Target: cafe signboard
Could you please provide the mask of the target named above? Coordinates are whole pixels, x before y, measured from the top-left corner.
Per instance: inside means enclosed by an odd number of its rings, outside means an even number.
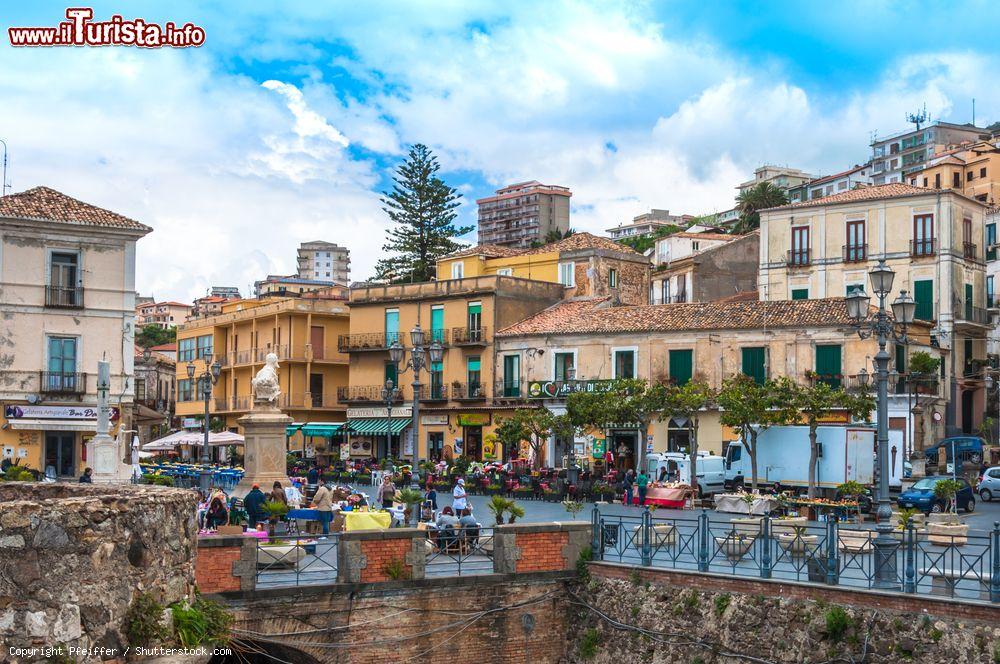
[[[562,399],[573,393],[603,393],[611,390],[615,381],[611,380],[584,380],[580,381],[529,381],[528,386],[528,399]]]

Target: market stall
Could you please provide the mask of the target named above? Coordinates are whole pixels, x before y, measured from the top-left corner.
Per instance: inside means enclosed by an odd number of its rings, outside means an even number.
[[[653,482],[647,487],[645,499],[645,505],[655,505],[659,507],[676,508],[684,508],[689,497],[693,496],[693,491],[690,485],[677,483],[657,483]]]
[[[734,494],[718,494],[714,496],[714,503],[716,511],[721,512],[758,515],[769,514],[780,506],[780,502],[776,496],[770,495],[738,493]]]

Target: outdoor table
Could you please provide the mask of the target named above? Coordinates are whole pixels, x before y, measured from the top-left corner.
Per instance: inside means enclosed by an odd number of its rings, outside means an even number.
[[[293,519],[311,521],[320,521],[319,510],[303,508],[289,510],[286,515],[286,518]]]
[[[691,492],[691,488],[687,486],[675,487],[655,487],[651,486],[647,487],[644,504],[670,508],[684,508],[686,499]]]
[[[365,530],[380,530],[389,529],[391,522],[391,515],[387,512],[341,512],[344,519],[344,531]]]
[[[714,498],[714,503],[716,511],[721,512],[744,514],[748,513],[747,505],[741,496],[734,494],[717,494]],[[778,507],[779,503],[775,496],[762,496],[754,500],[748,514],[758,515],[762,515],[770,513]]]

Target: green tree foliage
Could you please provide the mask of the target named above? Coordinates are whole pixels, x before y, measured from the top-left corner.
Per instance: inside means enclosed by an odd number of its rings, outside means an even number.
[[[674,225],[664,225],[656,228],[651,235],[643,236],[637,236],[622,238],[617,240],[618,243],[629,247],[639,253],[643,253],[655,246],[657,240],[683,230],[681,227]]]
[[[536,469],[541,466],[543,448],[554,427],[558,424],[556,417],[552,412],[542,406],[537,408],[522,408],[515,410],[511,416],[500,423],[496,431],[497,436],[505,445],[512,444],[516,447],[522,441],[527,441],[532,449],[534,458],[533,464]]]
[[[909,356],[909,368],[911,374],[916,374],[932,376],[936,375],[941,362],[940,358],[936,358],[926,351],[917,351]]]
[[[165,329],[155,324],[147,324],[142,327],[135,337],[135,344],[143,348],[147,348],[164,344],[176,342],[176,327],[171,326]]]
[[[454,222],[461,195],[436,175],[440,166],[431,151],[421,143],[412,146],[405,162],[398,167],[392,191],[383,193],[383,208],[394,225],[387,232],[387,241],[383,248],[390,256],[376,262],[376,279],[394,282],[417,282],[430,280],[435,276],[437,259],[461,247],[453,239],[471,231],[472,227],[455,227]]]
[[[668,389],[664,411],[672,418],[685,418],[689,436],[689,446],[691,485],[697,489],[697,462],[699,414],[712,404],[715,398],[715,393],[708,384],[700,380],[692,380],[681,386],[672,385]]]
[[[797,421],[797,411],[788,403],[781,398],[781,392],[779,384],[769,379],[759,386],[749,375],[737,374],[725,379],[715,399],[720,409],[720,422],[738,431],[750,457],[752,491],[756,493],[758,486],[757,453],[757,440],[760,433],[771,426],[791,423]]]
[[[769,182],[762,182],[741,192],[737,197],[736,206],[740,216],[738,223],[734,230],[743,234],[759,227],[760,223],[759,210],[784,205],[789,202],[784,192]]]
[[[832,411],[845,411],[854,419],[867,419],[875,406],[874,398],[869,393],[851,393],[839,388],[835,388],[823,382],[818,382],[808,385],[795,384],[786,378],[781,383],[781,397],[796,408],[809,428],[810,454],[808,484],[808,494],[811,499],[817,496],[817,479],[816,475],[818,456],[817,431],[821,419]]]

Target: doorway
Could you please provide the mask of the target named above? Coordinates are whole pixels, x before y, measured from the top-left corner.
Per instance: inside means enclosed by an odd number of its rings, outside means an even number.
[[[611,445],[615,460],[615,466],[619,471],[623,471],[636,468],[637,452],[637,432],[633,431],[629,432],[623,431],[618,432],[612,432],[611,439]]]
[[[482,426],[475,426],[473,427],[464,427],[464,454],[473,460],[482,461]]]
[[[441,461],[443,457],[444,441],[444,432],[428,432],[428,459],[435,462]]]
[[[961,427],[963,433],[968,434],[973,433],[974,392],[971,390],[963,390],[961,399],[962,419]]]
[[[309,390],[311,395],[312,407],[322,407],[323,403],[323,391],[324,387],[323,382],[323,374],[310,374],[309,381]]]
[[[312,350],[312,355],[313,359],[325,359],[324,350],[325,328],[322,326],[311,326],[310,331],[310,342]]]
[[[74,433],[68,432],[46,432],[45,443],[45,471],[48,476],[51,468],[55,475],[61,477],[73,477],[76,473],[75,456],[76,446],[76,437]]]

